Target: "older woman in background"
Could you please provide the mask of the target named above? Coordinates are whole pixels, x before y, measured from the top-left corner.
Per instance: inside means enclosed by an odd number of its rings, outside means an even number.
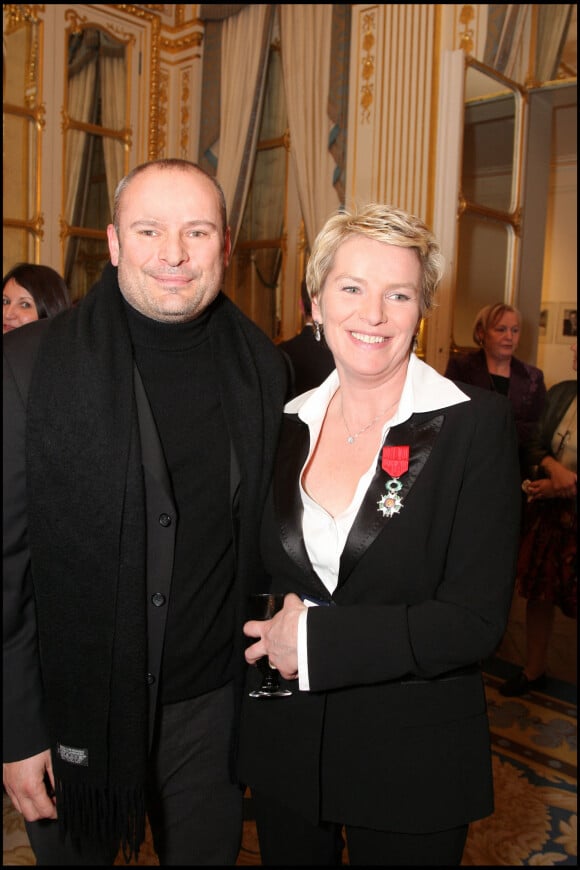
[[[270,495],[262,518],[261,549],[273,592],[286,592],[283,609],[268,621],[248,620],[243,631],[254,640],[245,652],[250,665],[266,654],[293,694],[277,699],[244,697],[238,775],[251,788],[263,865],[341,865],[344,825],[350,865],[460,865],[469,823],[494,811],[490,740],[480,661],[492,653],[504,633],[512,595],[520,510],[517,442],[512,411],[505,397],[470,386],[459,387],[417,358],[412,349],[423,316],[429,311],[443,269],[437,240],[420,219],[387,205],[373,204],[330,217],[315,241],[305,274],[316,318],[337,366],[320,386],[287,403]],[[248,691],[260,683],[257,668],[248,668]]]
[[[3,334],[29,323],[40,319],[52,317],[61,311],[71,307],[70,295],[65,281],[57,271],[47,266],[29,263],[20,263],[11,269],[3,278]]]
[[[519,360],[515,355],[519,343],[521,324],[520,312],[513,306],[500,302],[481,308],[476,317],[473,330],[473,339],[480,349],[476,351],[451,355],[444,375],[453,380],[498,392],[508,397],[513,407],[518,435],[522,473],[524,468],[524,448],[542,412],[546,396],[546,389],[543,372],[535,366]]]

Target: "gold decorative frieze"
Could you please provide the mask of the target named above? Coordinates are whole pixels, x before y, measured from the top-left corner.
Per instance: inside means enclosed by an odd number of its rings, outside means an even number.
[[[70,32],[74,34],[79,34],[83,29],[87,22],[87,18],[84,16],[79,16],[75,11],[68,9],[65,13],[65,19],[69,26]]]
[[[39,130],[44,130],[46,126],[46,107],[44,103],[34,106],[33,116],[36,125]]]
[[[189,108],[191,93],[191,77],[189,69],[182,71],[181,86],[181,122],[180,145],[180,153],[182,158],[187,158],[189,153],[189,134],[190,112]]]
[[[90,22],[85,16],[80,16],[74,11],[69,9],[65,13],[65,19],[69,25],[70,33],[77,34],[89,27],[97,26],[112,35],[119,41],[129,45],[135,45],[136,41],[135,35],[125,29],[119,24],[111,20],[107,22],[106,26],[100,24],[96,26],[94,22]]]
[[[161,70],[160,75],[159,100],[159,113],[158,118],[159,122],[158,141],[157,139],[158,157],[166,157],[167,137],[168,102],[169,86],[169,74],[167,70]]]
[[[25,65],[25,89],[24,100],[25,104],[28,108],[35,109],[38,98],[39,66],[40,45],[39,42],[39,27],[31,27],[31,34],[30,54]]]
[[[161,46],[166,52],[175,53],[192,47],[196,48],[200,47],[203,41],[203,33],[196,31],[180,37],[176,38],[169,37],[165,35],[161,36]]]
[[[148,11],[132,4],[110,4],[114,8],[149,22],[151,26],[150,90],[149,120],[148,159],[156,159],[158,155],[158,146],[157,142],[159,123],[159,100],[160,78],[160,33],[161,25],[159,15]]]
[[[45,9],[44,5],[6,4],[3,6],[4,16],[4,36],[8,35],[24,23],[29,21],[36,22],[39,20],[38,13],[44,13]]]
[[[370,12],[363,15],[362,20],[362,51],[364,52],[361,63],[361,74],[363,81],[361,88],[361,94],[360,105],[362,110],[361,117],[361,123],[370,123],[370,108],[373,102],[374,96],[374,77],[376,69],[376,58],[373,52],[376,42],[375,36],[376,24],[376,16],[375,12]]]
[[[185,21],[185,4],[175,4],[175,26],[181,26]]]
[[[472,5],[464,5],[459,16],[459,21],[463,29],[459,34],[459,47],[468,55],[472,55],[474,46],[474,31],[471,25],[475,18],[475,13]]]

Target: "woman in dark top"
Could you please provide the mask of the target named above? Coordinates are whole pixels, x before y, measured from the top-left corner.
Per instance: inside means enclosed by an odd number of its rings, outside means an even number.
[[[524,467],[523,448],[531,435],[543,409],[546,395],[546,389],[543,372],[539,368],[515,358],[519,341],[521,325],[519,311],[512,306],[500,302],[484,307],[478,314],[474,323],[473,340],[481,348],[477,351],[451,355],[444,375],[453,380],[499,392],[508,397],[513,407],[518,437],[522,471]]]

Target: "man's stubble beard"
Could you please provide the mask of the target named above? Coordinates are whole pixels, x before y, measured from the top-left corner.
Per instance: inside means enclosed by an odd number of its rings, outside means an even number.
[[[164,295],[179,298],[183,305],[168,311],[157,295],[150,292],[147,279],[154,282],[154,278],[145,272],[137,288],[132,280],[128,280],[121,260],[118,267],[118,278],[120,290],[127,302],[145,316],[160,322],[173,323],[186,322],[194,319],[204,312],[215,299],[219,293],[223,283],[224,272],[222,268],[217,287],[210,288],[203,281],[195,288],[193,296],[182,297],[183,286],[168,287],[164,288]]]

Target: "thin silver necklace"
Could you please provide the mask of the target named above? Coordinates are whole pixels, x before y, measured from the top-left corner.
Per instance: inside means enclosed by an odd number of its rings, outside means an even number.
[[[389,410],[399,403],[399,399],[398,399],[390,405],[362,429],[355,433],[351,434],[344,414],[342,400],[341,401],[341,415],[348,435],[345,441],[349,444],[353,444],[357,438],[368,430],[383,417],[384,417]]]

